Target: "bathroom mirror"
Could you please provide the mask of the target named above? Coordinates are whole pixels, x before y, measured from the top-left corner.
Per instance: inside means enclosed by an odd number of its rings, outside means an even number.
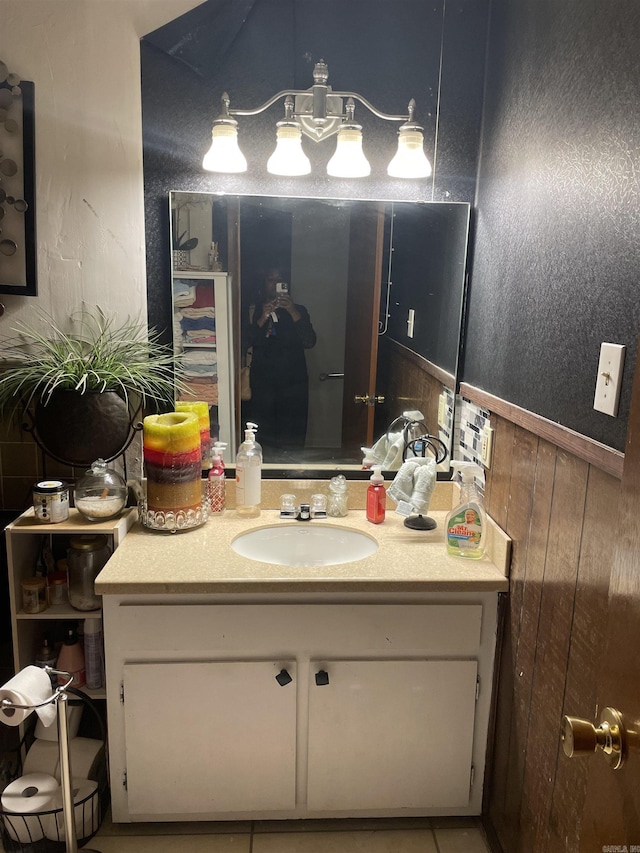
[[[232,397],[219,401],[218,419],[221,425],[230,424],[237,441],[245,419],[262,420],[252,400],[240,400],[240,379],[250,341],[246,335],[255,311],[260,310],[261,290],[268,271],[277,269],[289,286],[292,303],[306,307],[315,335],[315,345],[304,350],[308,380],[308,417],[303,436],[273,446],[266,430],[257,437],[263,442],[265,465],[290,469],[362,469],[361,446],[370,446],[401,411],[421,408],[430,433],[443,439],[450,450],[465,283],[470,207],[467,203],[374,202],[338,199],[219,195],[204,193],[171,192],[170,197],[172,277],[174,300],[174,334],[180,335],[180,305],[176,305],[176,287],[184,306],[185,281],[194,289],[214,279],[228,286],[224,319],[216,308],[215,326],[232,330],[224,352],[217,341],[216,369],[223,383],[231,383]],[[286,325],[272,325],[274,335]]]

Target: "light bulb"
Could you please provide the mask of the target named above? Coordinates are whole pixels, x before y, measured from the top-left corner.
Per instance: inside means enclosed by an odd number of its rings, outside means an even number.
[[[335,152],[327,166],[327,173],[332,177],[350,178],[365,177],[369,175],[371,171],[370,165],[363,152],[362,145],[362,131],[361,126],[354,124],[344,124],[338,133],[338,138]]]
[[[202,168],[208,171],[228,173],[238,173],[247,171],[247,162],[239,147],[237,139],[237,122],[232,120],[224,122],[215,122],[212,129],[212,143],[203,160]]]
[[[309,160],[302,149],[300,124],[293,121],[283,121],[277,123],[277,139],[276,148],[267,163],[267,169],[269,173],[282,176],[297,176],[309,174],[311,170],[311,165]]]
[[[432,168],[423,150],[423,143],[424,139],[421,126],[415,125],[404,125],[399,128],[398,135],[398,150],[389,164],[387,171],[388,176],[402,178],[425,178],[431,176]]]

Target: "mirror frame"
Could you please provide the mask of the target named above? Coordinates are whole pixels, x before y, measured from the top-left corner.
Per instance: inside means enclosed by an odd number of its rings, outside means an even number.
[[[471,205],[467,202],[427,201],[387,199],[378,201],[385,205],[404,204],[422,206],[458,206],[467,208],[466,233],[462,271],[459,320],[457,340],[453,388],[454,408],[452,415],[452,433],[449,451],[449,464],[452,460],[455,436],[455,416],[459,387],[459,372],[464,344],[464,330],[466,317],[468,278],[471,238]],[[263,471],[268,479],[326,479],[340,472],[352,480],[369,480],[371,470],[358,467],[357,463],[319,463],[310,465],[290,463],[263,463]],[[368,202],[373,203],[371,199],[296,196],[288,195],[264,195],[253,193],[217,192],[198,190],[171,190],[169,194],[169,213],[171,218],[171,199],[177,195],[211,196],[212,200],[255,198],[270,198],[295,201],[342,201],[346,203]],[[233,286],[234,333],[239,328],[240,308],[239,291]],[[170,269],[172,282],[174,269],[172,255],[173,226],[170,218]],[[437,472],[437,480],[451,480],[451,468]],[[397,471],[382,469],[385,480],[392,480]],[[420,359],[428,360],[419,353],[407,348],[409,353]],[[234,379],[239,377],[239,367],[234,358]],[[236,389],[236,421],[239,415],[239,396]],[[227,469],[234,472],[234,460],[228,460]],[[237,358],[240,348],[239,341],[233,341]],[[239,424],[235,423],[235,431],[239,436]]]

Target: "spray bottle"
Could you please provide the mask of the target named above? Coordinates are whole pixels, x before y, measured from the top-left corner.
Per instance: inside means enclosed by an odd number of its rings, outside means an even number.
[[[211,459],[212,465],[208,475],[207,491],[210,509],[211,513],[220,513],[224,511],[225,507],[225,467],[223,457],[223,453],[227,443],[216,441],[213,446]]]
[[[482,557],[485,549],[486,527],[486,516],[483,506],[483,501],[475,482],[476,474],[483,476],[483,469],[474,462],[459,461],[455,460],[450,463],[455,475],[459,477],[462,497],[462,502],[449,513],[446,520],[446,538],[447,550],[449,554],[463,557],[478,559]]]
[[[245,439],[239,448],[236,459],[236,511],[239,516],[250,518],[260,516],[261,490],[261,477],[262,455],[260,446],[256,443],[254,429],[248,425],[245,434]]]

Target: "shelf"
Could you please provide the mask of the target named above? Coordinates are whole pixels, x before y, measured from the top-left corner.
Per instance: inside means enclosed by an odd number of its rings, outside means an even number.
[[[37,521],[32,507],[10,525],[12,534],[40,534],[44,535],[55,534],[64,534],[69,535],[102,533],[107,534],[112,534],[117,530],[121,530],[124,523],[124,531],[128,530],[137,519],[137,508],[126,508],[118,518],[100,522],[91,522],[87,520],[74,508],[69,509],[69,518],[64,521],[52,524],[47,524]]]
[[[182,342],[182,347],[185,349],[210,349],[214,350],[217,348],[217,344],[213,343],[199,343],[184,341],[186,342]]]
[[[94,619],[102,617],[102,610],[81,611],[73,608],[67,604],[62,605],[54,605],[49,607],[45,610],[37,613],[26,613],[20,609],[16,614],[16,619],[28,621],[33,620],[73,620]]]
[[[172,272],[173,278],[184,279],[192,279],[213,280],[215,276],[226,276],[228,272],[224,271],[186,270],[174,270]]]

